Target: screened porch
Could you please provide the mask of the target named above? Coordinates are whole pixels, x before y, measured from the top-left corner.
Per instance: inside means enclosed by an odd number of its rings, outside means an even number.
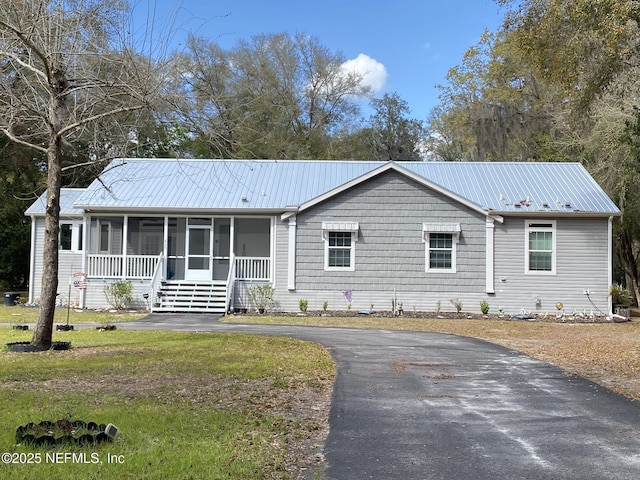
[[[267,217],[223,217],[201,216],[195,217],[143,216],[92,216],[87,221],[87,236],[86,271],[89,277],[98,278],[146,279],[159,278],[168,281],[226,281],[233,263],[234,279],[270,281],[272,277],[272,219]]]

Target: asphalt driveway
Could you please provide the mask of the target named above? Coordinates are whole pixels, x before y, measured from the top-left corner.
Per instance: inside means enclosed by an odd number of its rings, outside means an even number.
[[[330,431],[325,448],[329,478],[336,480],[381,479],[475,479],[640,479],[640,405],[581,378],[566,376],[557,368],[519,353],[475,339],[439,334],[329,328],[225,324],[210,315],[151,315],[143,320],[121,325],[125,328],[236,332],[290,336],[320,343],[329,349],[338,367],[330,416]]]

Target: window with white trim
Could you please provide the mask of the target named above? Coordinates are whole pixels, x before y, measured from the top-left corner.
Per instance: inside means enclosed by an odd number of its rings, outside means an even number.
[[[423,223],[423,240],[426,246],[425,271],[437,273],[456,273],[456,248],[461,230],[459,224]]]
[[[74,222],[64,222],[60,224],[59,239],[59,250],[66,251],[82,251],[82,223]]]
[[[72,235],[73,225],[70,223],[60,223],[59,242],[59,249],[69,251],[72,249]]]
[[[112,226],[110,221],[105,221],[99,220],[98,224],[99,226],[99,245],[98,249],[100,253],[110,253],[111,249]]]
[[[556,270],[556,221],[526,221],[525,248],[525,273],[534,274],[555,274]]]
[[[355,245],[357,241],[359,227],[357,222],[323,222],[322,228],[325,247],[325,254],[324,269],[327,271],[355,271]]]

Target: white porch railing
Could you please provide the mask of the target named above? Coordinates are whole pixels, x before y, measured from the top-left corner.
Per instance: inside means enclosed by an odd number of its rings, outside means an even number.
[[[235,278],[239,280],[271,280],[271,259],[268,257],[236,257],[235,262]]]
[[[87,259],[87,272],[90,277],[113,278],[152,279],[156,273],[161,261],[161,256],[155,255],[129,255],[125,257],[121,255],[95,254],[88,254]],[[236,280],[271,280],[271,259],[267,257],[235,257],[234,267]]]
[[[87,272],[90,277],[117,278],[126,278],[149,279],[153,277],[160,260],[158,255],[129,255],[125,257],[121,255],[95,254],[89,254],[87,257]],[[126,264],[123,270],[124,260],[126,257]]]
[[[87,272],[89,277],[110,277],[121,278],[123,273],[122,264],[122,256],[117,256],[105,254],[89,254],[87,257]]]
[[[126,258],[126,263],[127,267],[125,275],[128,278],[152,278],[153,276],[159,261],[159,256],[157,255],[152,256],[146,255],[128,255]]]

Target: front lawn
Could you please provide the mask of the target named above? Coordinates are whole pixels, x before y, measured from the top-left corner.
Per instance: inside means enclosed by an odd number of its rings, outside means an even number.
[[[310,412],[327,412],[334,372],[334,366],[327,352],[320,346],[307,342],[276,337],[223,334],[129,331],[119,330],[108,332],[87,329],[73,332],[56,332],[53,340],[73,342],[70,351],[31,353],[0,353],[0,451],[14,454],[14,459],[40,463],[15,463],[0,467],[4,478],[47,478],[226,479],[296,478],[305,467],[322,470],[314,454],[324,438],[327,418],[318,418]],[[114,423],[122,432],[115,442],[92,447],[60,446],[52,450],[15,444],[15,429],[25,423],[60,419]],[[30,340],[30,332],[20,332],[5,327],[0,329],[0,344]]]
[[[91,323],[110,324],[120,322],[130,321],[141,318],[149,314],[147,312],[127,311],[123,312],[87,310],[83,310],[71,308],[68,311],[66,307],[58,307],[55,311],[54,324],[66,324],[68,315],[70,324]],[[9,307],[2,305],[0,307],[0,324],[6,323],[14,325],[19,325],[32,324],[36,323],[39,309],[36,307],[31,307],[19,305]]]

